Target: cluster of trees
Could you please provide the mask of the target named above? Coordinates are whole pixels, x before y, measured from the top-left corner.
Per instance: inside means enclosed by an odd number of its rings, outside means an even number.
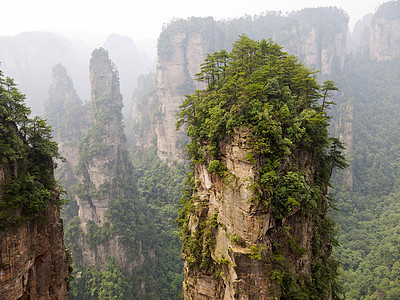
[[[30,118],[30,109],[25,106],[25,96],[17,89],[16,85],[12,79],[3,75],[0,69],[0,165],[4,176],[1,188],[0,215],[0,230],[5,230],[18,225],[22,221],[28,220],[38,216],[50,204],[61,205],[60,195],[62,192],[54,178],[53,171],[56,165],[55,160],[60,158],[57,145],[52,139],[51,129],[41,117]]]
[[[322,254],[322,249],[334,243],[334,232],[331,220],[326,215],[328,203],[326,193],[333,167],[345,168],[346,164],[341,153],[342,146],[338,139],[328,137],[328,117],[325,111],[331,102],[328,98],[330,92],[337,89],[333,81],[328,81],[321,85],[316,81],[315,73],[306,68],[293,57],[282,51],[281,47],[271,41],[262,40],[258,42],[243,35],[234,43],[230,54],[223,50],[207,56],[197,80],[205,82],[208,87],[187,97],[179,113],[178,129],[185,123],[190,140],[187,149],[189,157],[194,164],[204,164],[208,166],[208,170],[222,177],[226,175],[221,149],[240,129],[246,132],[246,144],[251,150],[248,159],[259,172],[259,179],[250,187],[256,196],[251,200],[263,204],[280,225],[281,220],[298,213],[311,222],[314,232],[312,255],[313,271],[311,280],[304,278],[282,265],[275,271],[282,275],[282,294],[289,298],[296,296],[305,299],[325,297],[332,293],[335,298],[340,296],[336,281],[336,263],[331,259],[329,251]],[[190,233],[188,229],[188,223],[193,211],[196,195],[189,192],[196,188],[189,184],[186,195],[182,199],[178,222],[180,226],[184,253],[188,263],[208,273],[211,265],[203,263],[211,259],[213,221],[209,220],[200,226],[198,231]],[[200,247],[196,244],[196,240],[211,241],[208,248]],[[272,252],[276,255],[282,250],[278,245]],[[293,246],[295,253],[307,250]],[[193,173],[189,173],[189,182],[193,182]],[[308,155],[312,160],[303,162]],[[208,257],[204,256],[206,250],[210,252]],[[290,236],[288,243],[295,241]],[[307,168],[300,167],[305,163]]]

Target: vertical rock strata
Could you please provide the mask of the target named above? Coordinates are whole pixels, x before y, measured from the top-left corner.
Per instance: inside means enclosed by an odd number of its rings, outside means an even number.
[[[346,14],[338,9],[332,8],[309,9],[305,9],[294,13],[288,18],[289,22],[281,28],[276,29],[273,39],[284,47],[287,52],[297,56],[306,65],[320,70],[322,75],[327,76],[333,73],[334,71],[343,69],[346,55],[346,42],[347,36],[348,18]]]
[[[379,61],[385,61],[400,58],[400,1],[391,1],[382,5],[374,15],[371,23],[370,32],[370,58]]]
[[[45,212],[39,217],[33,220],[24,222],[15,229],[5,232],[0,232],[0,299],[6,300],[25,299],[29,299],[64,300],[68,299],[68,295],[66,279],[68,275],[68,267],[63,239],[63,226],[60,214],[60,209],[50,204]],[[0,177],[0,184],[4,181]]]
[[[110,200],[117,195],[124,196],[124,189],[120,187],[123,181],[129,180],[131,174],[129,174],[129,163],[127,155],[126,142],[122,127],[122,96],[119,89],[119,80],[117,71],[109,59],[108,54],[104,49],[100,48],[93,52],[89,67],[91,88],[93,120],[91,125],[82,139],[79,154],[78,171],[84,186],[84,192],[82,197],[78,194],[79,215],[83,229],[89,220],[93,221],[98,225],[103,225],[105,221],[105,214],[109,207]],[[88,191],[93,188],[93,192]]]
[[[328,204],[327,190],[332,169],[336,166],[345,167],[338,140],[328,138],[324,98],[320,96],[323,89],[313,79],[306,90],[298,89],[302,84],[298,76],[309,79],[311,73],[303,65],[296,63],[274,43],[265,41],[257,42],[242,36],[235,43],[229,56],[221,52],[208,57],[208,65],[202,69],[200,76],[208,81],[207,88],[187,97],[180,113],[179,124],[186,123],[191,140],[188,147],[194,166],[193,174],[189,176],[190,185],[183,198],[178,220],[182,239],[185,278],[183,287],[185,299],[290,299],[296,297],[307,299],[332,299],[336,292],[336,264],[331,257],[333,233],[332,224],[327,214]],[[226,64],[213,64],[225,56]],[[328,93],[334,86],[325,85]]]
[[[67,257],[63,239],[63,226],[60,214],[60,191],[54,178],[55,159],[59,158],[57,144],[52,140],[51,131],[44,120],[39,117],[29,118],[30,111],[24,103],[25,96],[19,92],[12,79],[6,77],[0,72],[0,200],[0,300],[30,299],[63,300],[68,299],[67,283],[69,274]]]
[[[276,15],[234,20],[222,22],[215,21],[211,18],[192,18],[188,20],[177,20],[164,29],[158,41],[157,94],[160,104],[160,115],[156,122],[155,131],[157,136],[158,156],[164,160],[183,162],[185,158],[183,146],[187,141],[186,136],[181,132],[175,131],[176,114],[186,95],[204,87],[204,83],[195,81],[195,74],[200,71],[200,65],[209,53],[220,50],[233,42],[240,34],[244,33],[255,39],[271,38],[282,46],[288,53],[298,56],[300,60],[308,66],[321,70],[323,77],[328,76],[336,70],[343,69],[346,52],[347,29],[348,17],[342,10],[332,8],[307,9],[296,12],[287,16]],[[266,32],[271,35],[266,37]]]
[[[194,75],[200,71],[200,64],[204,59],[207,53],[211,50],[206,37],[199,32],[191,33],[180,30],[175,32],[171,31],[164,32],[163,46],[167,46],[168,50],[164,53],[159,50],[157,73],[157,95],[159,99],[161,107],[161,115],[157,122],[156,127],[158,154],[161,159],[183,162],[185,157],[182,145],[186,142],[186,135],[181,131],[175,131],[176,113],[186,95],[194,91],[194,88],[199,88],[199,84],[194,84]]]

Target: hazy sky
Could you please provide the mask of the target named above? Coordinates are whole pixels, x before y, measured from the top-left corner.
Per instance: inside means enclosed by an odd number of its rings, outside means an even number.
[[[57,32],[64,32],[82,31],[103,36],[107,36],[113,32],[129,36],[135,40],[142,40],[148,38],[157,39],[163,25],[175,17],[206,16],[212,16],[218,19],[239,17],[246,14],[253,15],[266,11],[282,11],[283,13],[301,9],[307,7],[336,6],[344,9],[350,15],[350,25],[351,29],[356,21],[366,14],[374,12],[379,5],[388,1],[382,0],[314,0],[303,1],[297,0],[220,0],[145,0],[139,1],[127,0],[1,0],[0,36],[17,34],[26,31],[43,30]]]

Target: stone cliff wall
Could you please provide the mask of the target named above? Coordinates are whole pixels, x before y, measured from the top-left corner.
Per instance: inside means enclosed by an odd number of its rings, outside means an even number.
[[[84,107],[81,100],[76,92],[72,81],[63,65],[59,64],[52,68],[52,83],[49,92],[49,96],[45,104],[45,116],[48,122],[52,127],[54,139],[58,143],[60,154],[67,160],[64,162],[59,162],[59,167],[57,170],[57,176],[61,183],[68,193],[72,193],[73,185],[77,183],[77,178],[73,171],[78,162],[79,141],[81,137],[86,131],[88,127],[90,116],[91,118],[90,110]]]
[[[37,299],[56,300],[68,299],[68,292],[67,283],[69,263],[67,259],[63,238],[63,225],[60,215],[60,207],[47,202],[46,208],[32,217],[28,217],[21,208],[12,207],[10,212],[4,206],[5,196],[7,192],[5,187],[7,182],[16,175],[21,177],[25,166],[21,166],[17,163],[7,164],[0,163],[0,198],[2,221],[5,214],[12,214],[12,218],[25,217],[15,225],[7,227],[3,223],[0,232],[0,299],[9,300],[22,299],[30,300]],[[25,193],[30,192],[29,187],[23,186],[19,196],[26,197]]]
[[[294,13],[288,18],[290,26],[286,25],[282,29],[278,28],[272,39],[284,47],[285,51],[298,57],[306,66],[311,67],[321,71],[322,76],[326,76],[337,70],[343,69],[346,55],[347,33],[348,19],[344,12],[332,7],[331,8],[305,9]]]
[[[22,223],[18,228],[5,232],[0,232],[0,298],[4,300],[26,299],[32,300],[36,299],[59,300],[64,300],[68,299],[68,295],[66,279],[68,275],[68,265],[63,240],[63,228],[62,221],[60,217],[60,209],[50,205],[45,212],[39,217],[33,220]]]
[[[348,16],[342,11],[335,8],[321,8],[301,11],[287,17],[280,16],[280,21],[274,24],[272,29],[268,28],[268,32],[274,32],[273,36],[266,36],[263,26],[256,28],[254,24],[258,24],[258,18],[242,20],[238,25],[232,21],[218,22],[208,18],[195,18],[173,22],[161,33],[158,43],[157,87],[157,96],[160,102],[160,116],[156,118],[155,130],[157,138],[158,154],[161,159],[165,160],[183,162],[185,158],[183,147],[187,139],[185,134],[175,131],[176,114],[186,95],[204,87],[201,82],[195,81],[195,74],[200,71],[200,67],[207,55],[220,50],[235,39],[241,34],[245,33],[256,39],[267,39],[271,38],[282,46],[286,52],[297,56],[306,65],[321,71],[322,76],[327,76],[335,70],[343,69],[346,53],[347,28]],[[267,15],[259,18],[269,19]]]
[[[396,19],[389,20],[383,17],[381,18],[374,18],[371,24],[370,35],[370,58],[374,60],[380,61],[384,61],[391,60],[396,58],[400,58],[400,17]]]
[[[183,31],[177,31],[169,35],[164,43],[168,43],[169,49],[168,54],[162,54],[158,56],[157,76],[157,95],[159,99],[161,107],[161,116],[157,121],[156,127],[158,154],[161,159],[183,162],[185,157],[182,145],[183,145],[187,137],[184,133],[175,130],[176,124],[176,114],[186,95],[194,91],[194,88],[199,88],[199,83],[194,82],[195,74],[200,71],[200,65],[210,51],[209,41],[201,34],[197,32],[191,33]]]
[[[246,145],[246,133],[240,130],[230,142],[223,147],[224,164],[230,174],[228,178],[222,179],[214,174],[210,174],[205,165],[199,165],[195,168],[196,194],[195,210],[188,223],[188,228],[192,235],[196,235],[199,230],[203,230],[205,238],[202,243],[206,245],[210,239],[212,264],[207,273],[190,264],[190,260],[184,254],[185,266],[184,294],[186,299],[279,299],[281,295],[281,280],[274,277],[279,275],[277,270],[278,266],[283,266],[292,273],[305,280],[310,280],[312,272],[313,254],[312,243],[315,233],[314,223],[299,212],[292,213],[289,217],[279,220],[264,206],[251,200],[256,196],[249,187],[260,179],[256,166],[248,161],[249,149]],[[298,165],[299,169],[306,170],[312,165],[310,156],[304,154]],[[299,255],[293,248],[293,242],[297,244],[303,254]],[[327,253],[331,250],[326,244],[326,248],[320,249],[321,253]]]

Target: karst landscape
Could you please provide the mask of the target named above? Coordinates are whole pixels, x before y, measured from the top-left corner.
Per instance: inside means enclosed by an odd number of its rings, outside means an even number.
[[[398,0],[384,3],[357,22],[351,32],[347,12],[337,7],[306,8],[286,14],[269,10],[254,16],[220,20],[210,17],[176,18],[164,26],[158,37],[156,59],[139,50],[131,38],[115,33],[108,36],[101,47],[92,48],[82,41],[69,39],[55,33],[37,31],[0,38],[0,300],[55,299],[160,299],[224,300],[327,299],[400,299],[400,4]]]

